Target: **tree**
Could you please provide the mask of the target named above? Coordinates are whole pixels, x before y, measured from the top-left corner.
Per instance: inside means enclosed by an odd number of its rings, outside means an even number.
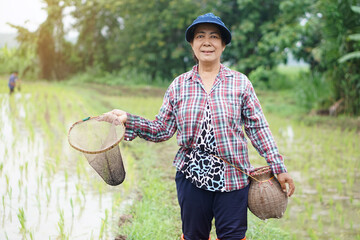
[[[333,0],[318,0],[311,8],[307,9],[308,20],[299,38],[300,46],[297,53],[305,53],[302,57],[304,60],[310,62],[312,74],[320,73],[324,81],[332,85],[333,93],[328,95],[334,99],[329,99],[328,103],[330,104],[342,99],[344,103],[345,112],[352,115],[360,115],[360,58],[349,58],[349,53],[358,52],[360,49],[360,44],[352,39],[356,38],[357,34],[360,30],[360,17],[351,9],[360,4],[360,0],[345,0],[341,1]],[[346,55],[347,60],[339,64],[339,59]],[[315,59],[315,64],[311,61]]]
[[[219,13],[224,22],[228,24],[232,32],[233,38],[232,42],[228,50],[224,54],[224,60],[235,66],[241,71],[248,74],[260,66],[266,69],[270,69],[287,60],[287,53],[286,49],[291,47],[294,43],[296,39],[296,33],[299,23],[299,18],[305,14],[304,10],[306,5],[310,2],[307,0],[303,1],[273,0],[223,0],[218,9]]]
[[[37,37],[36,33],[30,32],[25,27],[17,26],[12,24],[8,24],[13,28],[17,29],[18,33],[16,39],[20,44],[18,48],[9,49],[6,47],[2,48],[2,52],[0,55],[0,63],[3,69],[5,69],[9,72],[16,70],[23,76],[26,75],[31,77],[35,77],[38,75],[39,69],[37,66],[38,62],[36,54],[36,41]]]
[[[187,71],[189,67],[193,64],[189,57],[191,54],[189,46],[185,41],[184,33],[188,25],[199,15],[209,10],[207,5],[208,1],[172,0],[174,1],[160,0],[153,0],[145,1],[130,0],[126,1],[122,1],[118,8],[123,26],[119,31],[120,37],[118,44],[123,47],[118,51],[121,57],[119,60],[122,67],[135,68],[141,71],[148,73],[152,79],[159,78],[166,79],[170,79],[182,72]]]
[[[114,30],[116,33],[116,28],[120,26],[116,22],[116,18],[111,10],[114,5],[114,1],[104,1],[98,0],[88,1],[74,0],[70,2],[74,9],[72,15],[76,20],[74,27],[79,33],[75,48],[80,59],[80,63],[79,70],[86,70],[86,68],[94,68],[104,70],[111,70],[108,65],[109,61],[109,54],[115,50],[113,49],[107,49],[108,37]],[[109,22],[115,22],[115,25],[108,26]]]
[[[35,32],[31,32],[25,28],[9,24],[18,30],[18,34],[17,39],[20,44],[20,51],[32,57],[30,62],[24,69],[22,73],[25,74],[30,71],[38,73],[38,77],[42,79],[53,80],[65,79],[71,73],[75,71],[74,66],[72,46],[70,43],[65,40],[65,35],[63,23],[63,9],[67,6],[65,1],[59,0],[43,0],[47,5],[46,10],[48,14],[47,19],[39,27]]]
[[[352,59],[359,58],[360,58],[360,51],[356,51],[348,53],[347,54],[343,56],[338,60],[340,62],[338,63],[343,63]],[[360,33],[354,33],[356,34],[351,34],[348,36],[349,40],[358,41],[360,41]],[[355,12],[360,14],[360,7],[356,6],[352,6],[351,9]]]

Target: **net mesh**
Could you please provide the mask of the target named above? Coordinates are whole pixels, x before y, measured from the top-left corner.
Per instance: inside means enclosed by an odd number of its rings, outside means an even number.
[[[92,168],[100,175],[107,184],[114,186],[121,184],[125,178],[125,170],[119,146],[119,143],[123,138],[125,131],[125,127],[121,125],[112,124],[105,121],[99,121],[94,118],[90,118],[76,123],[69,129],[68,139],[71,146],[84,153],[84,154]]]

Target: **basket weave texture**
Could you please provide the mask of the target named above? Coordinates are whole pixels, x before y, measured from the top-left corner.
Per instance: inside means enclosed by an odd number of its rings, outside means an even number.
[[[251,178],[249,193],[248,198],[248,207],[253,214],[259,218],[263,220],[271,218],[281,218],[285,212],[287,207],[288,199],[287,194],[283,192],[280,184],[268,166],[257,168],[251,173],[252,177],[257,179],[258,181]]]

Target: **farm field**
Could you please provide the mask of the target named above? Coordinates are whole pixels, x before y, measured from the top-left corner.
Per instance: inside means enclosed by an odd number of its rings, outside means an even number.
[[[72,123],[89,116],[95,116],[114,108],[118,108],[153,119],[161,105],[164,89],[152,88],[109,87],[98,85],[79,85],[67,83],[48,83],[44,82],[24,83],[21,89],[9,97],[6,78],[1,78],[0,86],[0,239],[114,239],[120,235],[127,236],[127,239],[177,239],[181,232],[181,224],[178,211],[174,178],[175,170],[172,166],[172,159],[177,149],[175,138],[165,143],[154,144],[137,139],[132,142],[122,142],[120,146],[126,171],[126,178],[123,184],[115,187],[107,186],[86,161],[83,155],[70,147],[67,141],[67,132]],[[285,117],[276,106],[276,94],[260,93],[259,98],[263,104],[265,113],[288,169],[296,182],[296,193],[289,200],[288,208],[284,217],[278,220],[259,221],[250,212],[248,239],[360,239],[360,135],[359,128],[341,123],[341,119],[327,119],[311,123],[305,119]],[[253,165],[260,166],[266,164],[250,145],[250,157]],[[217,238],[212,232],[212,240]]]

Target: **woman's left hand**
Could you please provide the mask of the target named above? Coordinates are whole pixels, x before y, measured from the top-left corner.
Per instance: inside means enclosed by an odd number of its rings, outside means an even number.
[[[277,178],[280,184],[283,191],[286,192],[289,197],[293,194],[295,190],[295,186],[292,178],[289,173],[279,173],[281,174],[277,174]],[[288,184],[288,189],[287,187]]]
[[[115,109],[111,111],[103,114],[98,117],[97,118],[98,121],[106,121],[110,123],[120,124],[121,123],[126,124],[127,118],[127,114],[125,111],[117,109]]]

